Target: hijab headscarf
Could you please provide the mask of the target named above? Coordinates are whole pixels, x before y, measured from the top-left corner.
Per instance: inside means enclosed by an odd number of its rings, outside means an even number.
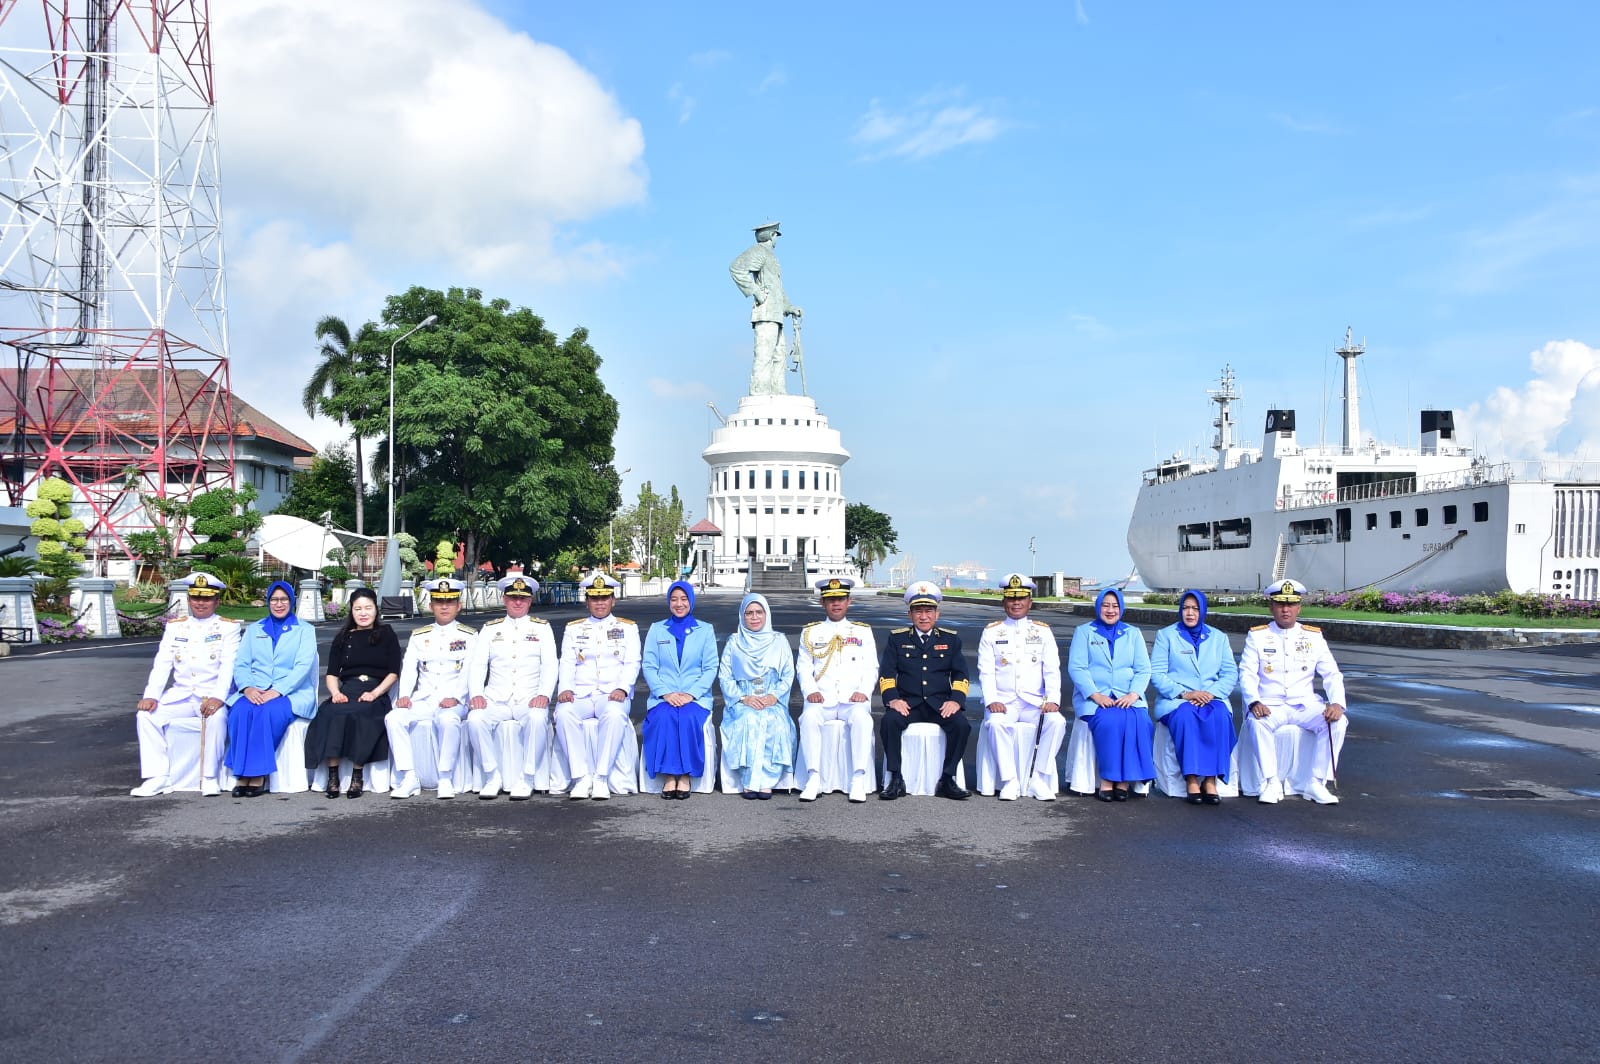
[[[1124,600],[1119,590],[1113,587],[1104,589],[1095,600],[1095,615],[1090,623],[1093,629],[1105,638],[1113,651],[1117,637],[1128,630],[1128,626],[1120,619],[1114,624],[1108,624],[1101,619],[1102,604],[1108,596],[1114,596],[1119,607],[1122,608]]]
[[[281,622],[269,611],[261,623],[264,630],[269,636],[274,647],[285,630],[295,626],[298,622],[295,612],[296,606],[296,596],[293,589],[289,583],[280,580],[273,583],[268,587],[265,598],[269,602],[275,590],[282,588],[289,600],[289,612]]]
[[[1186,590],[1179,598],[1179,622],[1178,627],[1180,634],[1190,641],[1198,652],[1201,642],[1208,636],[1210,630],[1206,622],[1208,607],[1206,596],[1199,590]],[[1196,624],[1192,628],[1183,621],[1182,611],[1183,601],[1191,597],[1196,599],[1199,610],[1199,616]]]
[[[695,594],[691,585],[684,581],[679,580],[672,583],[669,587],[667,595],[669,602],[673,590],[682,590],[688,599],[689,611],[681,619],[669,613],[664,624],[667,630],[676,639],[678,660],[681,664],[686,637],[690,630],[694,628],[698,623],[693,616]]]
[[[788,645],[783,636],[774,630],[770,607],[764,595],[750,592],[741,601],[739,611],[740,625],[738,631],[730,638],[732,671],[735,679],[747,681],[764,678],[781,671],[789,655]],[[765,623],[761,629],[753,630],[747,627],[744,617],[746,610],[751,603],[759,603],[766,613]]]

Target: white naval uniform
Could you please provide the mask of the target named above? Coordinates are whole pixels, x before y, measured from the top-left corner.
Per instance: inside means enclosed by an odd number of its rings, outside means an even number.
[[[1274,622],[1250,629],[1240,658],[1240,687],[1246,709],[1243,721],[1253,732],[1263,786],[1282,781],[1273,733],[1283,726],[1300,727],[1316,736],[1310,764],[1295,763],[1295,779],[1287,781],[1296,792],[1304,795],[1312,782],[1332,779],[1347,727],[1347,716],[1329,725],[1322,715],[1326,706],[1313,689],[1314,678],[1320,676],[1328,701],[1346,706],[1343,677],[1319,628],[1299,623],[1285,631]],[[1270,709],[1267,717],[1255,717],[1248,708],[1258,701]]]
[[[547,753],[551,709],[529,707],[532,698],[553,696],[558,674],[556,636],[549,622],[529,615],[514,619],[508,616],[486,622],[477,635],[468,669],[469,697],[486,699],[485,709],[468,711],[467,724],[474,753],[486,779],[504,776],[511,785],[520,772],[529,783],[540,759]],[[501,767],[495,733],[499,724],[516,720],[524,725],[525,755],[523,765]]]
[[[202,621],[186,616],[168,621],[141,698],[157,700],[155,710],[136,712],[136,727],[140,747],[141,775],[147,779],[170,776],[169,729],[202,732],[200,702],[209,697],[225,702],[232,692],[234,664],[242,637],[242,625],[236,621],[215,615]],[[200,765],[203,779],[216,779],[227,736],[227,711],[224,705],[206,719]]]
[[[410,697],[411,708],[394,708],[384,717],[394,769],[408,774],[415,770],[410,725],[430,720],[438,735],[438,773],[444,779],[453,772],[460,745],[460,728],[467,711],[468,689],[467,664],[472,652],[475,630],[454,620],[448,625],[429,624],[415,630],[408,640],[394,697]],[[439,703],[448,698],[457,699],[454,707],[443,707]]]
[[[802,695],[802,709],[797,727],[804,760],[809,776],[820,771],[823,723],[834,719],[846,722],[852,781],[859,777],[871,778],[873,766],[873,726],[870,698],[878,683],[878,657],[871,627],[845,618],[837,622],[824,619],[803,627],[796,657],[796,674]],[[824,697],[820,703],[811,702],[808,697],[817,692]],[[867,695],[864,701],[851,701],[852,694]]]
[[[641,641],[636,623],[625,618],[610,616],[603,619],[585,617],[571,621],[565,627],[560,650],[558,692],[574,692],[573,702],[556,702],[554,715],[557,739],[564,751],[574,787],[598,777],[604,779],[615,767],[631,722],[629,716],[634,688],[641,668]],[[600,720],[598,764],[591,765],[588,747],[583,735],[582,722],[592,717]],[[622,701],[609,701],[610,693],[619,688],[628,694]]]
[[[1017,724],[1038,724],[1033,781],[1044,785],[1052,777],[1056,758],[1066,733],[1065,717],[1061,710],[1062,681],[1059,651],[1053,631],[1047,623],[1025,617],[1018,619],[1008,617],[989,623],[981,635],[978,651],[979,677],[986,709],[987,732],[1002,787],[1023,782],[1017,780]],[[988,704],[1003,703],[1006,712],[998,715],[988,711]],[[1059,707],[1055,713],[1043,713],[1040,707],[1048,702]]]

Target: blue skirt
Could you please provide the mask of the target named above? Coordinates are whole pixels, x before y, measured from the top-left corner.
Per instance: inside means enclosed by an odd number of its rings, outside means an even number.
[[[1215,699],[1202,708],[1183,703],[1161,719],[1170,731],[1182,775],[1213,776],[1228,781],[1232,752],[1237,741],[1230,703],[1224,699]]]
[[[277,769],[277,748],[290,724],[295,718],[288,697],[282,695],[258,705],[241,695],[230,705],[227,720],[228,742],[224,763],[236,777],[271,776]]]
[[[705,772],[705,740],[703,728],[710,713],[697,702],[692,701],[678,708],[662,701],[649,709],[642,724],[642,749],[646,772],[650,775],[674,775],[703,776]]]
[[[1136,705],[1128,708],[1109,707],[1097,709],[1095,713],[1085,719],[1093,739],[1099,778],[1113,782],[1140,782],[1154,779],[1153,750],[1153,726],[1146,707]]]

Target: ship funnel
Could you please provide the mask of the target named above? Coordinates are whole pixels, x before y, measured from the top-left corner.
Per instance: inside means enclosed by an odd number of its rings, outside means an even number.
[[[1276,457],[1295,451],[1297,447],[1295,433],[1295,411],[1288,409],[1273,409],[1267,411],[1265,425],[1266,445],[1264,449],[1269,456]]]
[[[1455,430],[1452,410],[1422,410],[1421,415],[1421,447],[1424,454],[1448,453],[1454,446]]]

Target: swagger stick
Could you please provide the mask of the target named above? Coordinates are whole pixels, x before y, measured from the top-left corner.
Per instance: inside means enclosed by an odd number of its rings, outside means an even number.
[[[808,396],[808,391],[804,364],[800,322],[797,318],[791,321],[793,336],[791,356],[794,368],[798,370],[801,378],[802,394]]]

